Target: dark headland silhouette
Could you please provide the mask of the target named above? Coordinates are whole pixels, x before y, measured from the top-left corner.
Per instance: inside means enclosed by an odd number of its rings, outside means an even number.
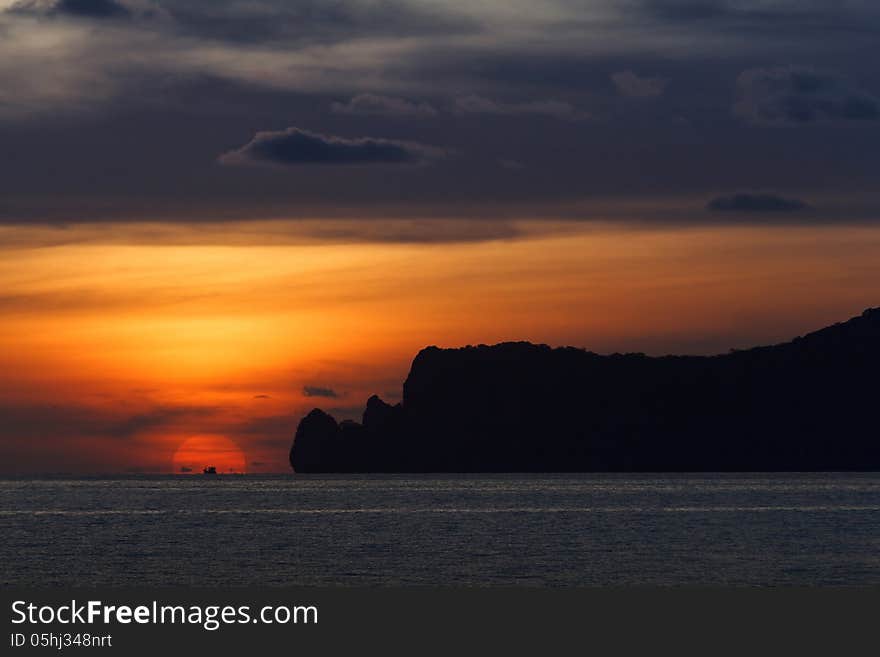
[[[392,407],[374,395],[368,400],[362,423],[339,422],[319,409],[312,410],[299,424],[289,459],[296,472],[536,472],[613,471],[789,471],[880,470],[880,310],[868,309],[860,316],[784,343],[708,357],[692,356],[648,357],[642,354],[599,355],[575,348],[554,348],[522,342],[454,349],[426,348],[416,356],[404,385],[402,402]]]

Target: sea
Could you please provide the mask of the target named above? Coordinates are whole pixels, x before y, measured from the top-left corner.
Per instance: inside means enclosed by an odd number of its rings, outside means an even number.
[[[65,587],[74,586],[506,586],[553,587],[608,586],[845,586],[880,585],[880,473],[758,474],[409,475],[144,476],[88,478],[8,478],[0,480],[0,584],[7,586]]]

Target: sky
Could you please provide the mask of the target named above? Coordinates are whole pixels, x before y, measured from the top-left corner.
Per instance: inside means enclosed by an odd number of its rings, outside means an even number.
[[[549,0],[432,0],[0,0],[0,473],[197,472],[206,465],[246,472],[282,472],[298,419],[316,405],[341,418],[357,419],[371,393],[397,403],[410,362],[420,348],[523,340],[612,352],[708,354],[790,339],[880,304],[880,5],[870,0]]]

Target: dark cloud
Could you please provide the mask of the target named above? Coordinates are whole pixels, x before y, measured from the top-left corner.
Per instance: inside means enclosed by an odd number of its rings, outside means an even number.
[[[238,2],[230,0],[114,0],[140,17],[151,6],[164,13],[162,20],[106,21],[97,27],[75,20],[40,20],[0,14],[0,138],[6,158],[0,166],[0,224],[108,222],[199,222],[192,235],[217,222],[216,235],[234,239],[220,222],[256,219],[369,219],[378,225],[348,228],[334,224],[308,232],[328,239],[429,242],[492,239],[516,233],[516,225],[468,220],[623,217],[610,206],[611,199],[668,209],[675,202],[705,222],[704,201],[720,190],[780,189],[799,197],[821,187],[823,211],[833,204],[876,208],[877,121],[842,120],[873,117],[880,85],[875,66],[880,30],[880,4],[867,2],[741,0],[692,2],[554,2],[552,11],[536,3],[512,13],[501,4],[427,3],[417,0],[325,0]],[[744,82],[739,119],[730,112],[738,74],[778,62],[800,62],[842,74],[820,92],[805,93],[792,81],[767,91],[757,82]],[[373,164],[418,164],[440,154],[422,145],[435,144],[457,154],[453,165],[390,168]],[[754,130],[753,124],[821,121],[827,125],[812,130]],[[219,154],[245,144],[223,159],[227,164],[302,165],[279,174],[254,167],[212,166]],[[0,237],[0,248],[30,237],[23,231]],[[417,226],[383,224],[389,217],[425,221]],[[464,219],[433,230],[430,221]],[[235,239],[249,239],[247,231],[237,227]],[[363,164],[359,171],[329,164]],[[618,93],[650,102],[623,101]],[[53,240],[74,239],[59,230]],[[251,142],[257,129],[271,131]],[[291,124],[310,131],[284,131]]]
[[[738,99],[734,109],[736,114],[750,122],[798,124],[827,120],[880,120],[880,99],[853,87],[843,78],[833,73],[809,68],[788,66],[783,67],[750,69],[739,75],[737,82]]]
[[[133,14],[132,10],[126,5],[115,0],[56,0],[52,2],[46,2],[42,0],[21,0],[9,8],[9,13],[32,14],[47,16],[66,16],[90,19],[118,19],[131,18]]]
[[[797,2],[749,0],[642,0],[636,13],[640,17],[647,16],[654,19],[660,27],[673,25],[695,30],[710,30],[716,33],[733,30],[748,36],[763,35],[772,37],[782,35],[809,36],[819,33],[827,35],[838,33],[850,35],[876,34],[878,29],[876,22],[878,8],[871,1],[842,3],[838,0],[804,0]]]
[[[198,427],[193,433],[211,426],[218,408],[191,406],[156,406],[137,411],[129,410],[128,401],[121,401],[117,404],[97,406],[70,404],[0,404],[0,462],[7,471],[38,472],[61,469],[94,472],[117,470],[120,460],[134,460],[136,454],[142,457],[146,452],[150,460],[140,464],[147,471],[167,471],[168,464],[152,464],[151,459],[158,458],[153,440],[146,437],[147,432],[156,431],[163,433],[188,428]]]
[[[499,218],[480,221],[473,218],[480,210],[474,209],[467,211],[458,210],[466,215],[458,219],[426,218],[388,221],[371,220],[338,224],[327,220],[313,227],[311,236],[328,242],[349,242],[360,243],[367,242],[401,244],[415,243],[424,244],[470,243],[501,240],[510,240],[525,237],[528,232],[516,223]],[[410,217],[419,212],[417,208],[395,210],[386,207],[384,211],[387,217],[389,212],[399,212]],[[453,214],[454,210],[447,209],[443,211]]]
[[[260,395],[256,395],[252,398],[257,399],[270,399],[271,397],[270,395],[264,394],[258,394]]]
[[[122,18],[131,16],[131,11],[124,5],[114,0],[59,0],[54,7],[55,12],[76,16],[94,18]]]
[[[793,212],[802,210],[808,207],[806,203],[798,199],[782,197],[770,194],[759,194],[741,193],[728,196],[723,196],[712,199],[707,205],[708,210],[724,212]]]
[[[732,12],[726,0],[644,0],[642,6],[649,15],[653,15],[661,19],[679,22],[703,21],[731,16]]]
[[[253,444],[251,437],[264,438],[268,445],[282,437],[292,436],[301,417],[295,414],[278,415],[254,417],[238,424],[231,428],[231,432],[236,435],[249,436],[248,444]]]
[[[216,408],[183,406],[174,407],[158,406],[138,413],[128,414],[122,410],[113,408],[98,410],[83,406],[45,405],[0,407],[0,438],[19,439],[62,437],[83,437],[94,438],[101,437],[122,440],[134,437],[140,433],[187,419],[208,417],[216,412]]]
[[[430,118],[438,115],[437,109],[425,102],[416,102],[401,98],[391,97],[372,94],[359,94],[346,103],[335,102],[331,104],[332,111],[339,114],[344,114],[368,116],[383,116],[409,118]]]
[[[545,116],[559,119],[578,120],[589,118],[587,113],[579,111],[573,106],[567,102],[550,99],[521,102],[502,102],[475,95],[471,95],[455,99],[455,111],[460,114],[483,114],[507,116]]]
[[[78,223],[60,228],[50,222],[35,223],[34,230],[17,230],[26,226],[20,221],[7,225],[0,214],[0,249],[41,248],[88,244],[122,245],[143,244],[174,246],[208,245],[237,246],[294,245],[321,243],[356,244],[384,243],[395,244],[446,244],[518,239],[545,232],[499,216],[477,219],[479,208],[458,208],[463,217],[419,216],[424,207],[383,207],[381,220],[366,208],[338,207],[337,212],[350,215],[361,214],[359,219],[337,219],[329,215],[319,219],[254,221],[254,213],[263,211],[251,206],[250,211],[242,207],[240,221],[219,222],[216,213],[203,217],[189,215],[189,223],[177,216],[166,217],[159,224],[155,213],[149,222],[119,220],[119,214],[105,222]],[[62,313],[80,311],[84,308],[111,310],[131,309],[134,303],[143,309],[143,303],[123,294],[96,293],[87,289],[67,289],[26,293],[0,292],[0,311],[25,313],[34,308]],[[179,293],[176,288],[156,289],[155,302],[164,307],[185,305],[202,297]],[[322,209],[317,206],[303,208],[314,215],[321,215]],[[505,166],[518,167],[514,160]],[[156,390],[139,390],[150,394]]]
[[[646,98],[661,96],[667,84],[667,80],[655,77],[642,77],[629,70],[616,72],[611,75],[612,82],[619,93],[625,96],[639,98]]]
[[[475,34],[482,29],[479,21],[439,4],[415,5],[404,0],[300,0],[289,2],[268,0],[258,3],[224,2],[220,0],[157,0],[173,18],[177,29],[184,33],[213,40],[237,43],[281,43],[298,46],[311,43],[328,44],[355,39]]]
[[[215,413],[217,409],[210,407],[157,407],[146,412],[130,416],[118,422],[113,423],[106,427],[105,434],[115,438],[126,438],[142,432],[164,426],[180,420],[199,417],[207,417]]]
[[[280,166],[303,165],[409,165],[420,164],[445,156],[446,151],[419,143],[369,137],[347,138],[326,135],[292,127],[285,130],[260,132],[246,145],[234,151],[224,154],[219,160],[225,165],[273,165]]]
[[[505,116],[545,116],[559,119],[578,120],[588,118],[588,114],[578,110],[568,102],[550,99],[534,100],[519,102],[504,102],[476,95],[455,98],[452,112],[459,115],[474,114],[481,114]],[[433,106],[425,102],[415,102],[408,99],[370,94],[359,94],[346,103],[335,102],[330,105],[333,113],[368,116],[386,116],[416,118],[435,118],[441,113]],[[643,86],[657,83],[666,84],[661,81],[650,79],[642,79]]]
[[[307,385],[302,388],[303,396],[310,397],[338,398],[339,394],[334,389],[326,387]]]
[[[299,422],[303,414],[280,415],[253,417],[234,425],[225,428],[230,435],[243,437],[243,441],[249,446],[249,452],[263,454],[274,454],[283,458],[289,448]],[[251,465],[255,465],[252,461]]]

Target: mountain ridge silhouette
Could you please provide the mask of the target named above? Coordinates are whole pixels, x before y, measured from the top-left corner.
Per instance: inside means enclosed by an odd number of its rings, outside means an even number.
[[[869,308],[858,316],[776,345],[754,347],[714,356],[648,356],[641,354],[600,355],[583,349],[514,342],[447,349],[430,346],[417,353],[403,387],[403,401],[393,407],[374,395],[368,400],[361,423],[337,420],[316,407],[300,421],[289,456],[295,472],[488,472],[767,471],[880,470],[880,421],[875,411],[880,354],[880,308]]]

